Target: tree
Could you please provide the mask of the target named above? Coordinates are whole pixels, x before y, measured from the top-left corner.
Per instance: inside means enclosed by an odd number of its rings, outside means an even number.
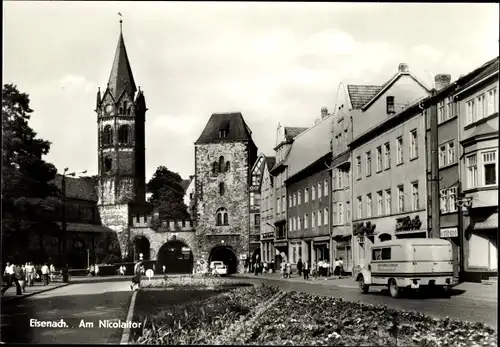
[[[8,251],[6,256],[15,258],[19,261],[25,261],[29,258],[18,259],[29,255],[29,234],[35,232],[43,238],[43,234],[55,234],[59,229],[56,223],[60,192],[52,182],[57,174],[56,168],[41,158],[50,151],[50,142],[37,138],[36,132],[29,126],[28,122],[33,112],[29,105],[30,100],[28,94],[20,92],[15,85],[6,83],[3,87],[2,96],[2,135],[3,139],[2,154],[2,207],[3,249]]]
[[[152,195],[149,202],[153,204],[155,211],[159,213],[160,220],[185,220],[190,218],[185,204],[183,200],[185,192],[181,185],[182,179],[180,175],[169,170],[163,166],[160,165],[147,185],[149,191]]]

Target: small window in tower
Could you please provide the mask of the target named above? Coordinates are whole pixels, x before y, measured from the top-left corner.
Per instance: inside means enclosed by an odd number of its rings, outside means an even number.
[[[124,111],[123,107],[120,107],[119,109],[119,113],[120,115],[124,113]]]
[[[395,113],[394,96],[388,96],[386,97],[387,109],[387,114],[393,114]]]
[[[225,186],[223,182],[222,181],[219,185],[219,192],[222,197],[225,193]]]
[[[132,107],[129,107],[127,110],[127,115],[131,115]]]
[[[229,225],[228,220],[228,214],[226,209],[224,208],[219,208],[216,212],[216,225],[219,226],[225,225]]]
[[[223,173],[224,171],[225,173],[224,168],[224,158],[222,155],[219,159],[219,169],[218,167],[219,172]]]
[[[217,162],[213,162],[212,165],[212,174],[216,174],[217,173],[217,169],[218,165]]]
[[[111,144],[113,143],[113,131],[110,125],[107,125],[104,129],[103,134],[103,138],[102,140],[104,145]]]
[[[220,122],[219,129],[219,138],[223,139],[226,138],[227,138],[229,127],[229,122],[228,120],[224,120]]]
[[[126,125],[122,125],[119,129],[118,131],[119,143],[125,143],[125,144],[130,142],[130,126]]]
[[[112,168],[112,159],[108,157],[107,156],[104,160],[104,166],[105,172],[110,172]]]
[[[127,102],[125,101],[123,101],[123,108],[126,109],[127,109]]]
[[[228,172],[230,169],[230,163],[228,160],[226,163],[225,171]]]

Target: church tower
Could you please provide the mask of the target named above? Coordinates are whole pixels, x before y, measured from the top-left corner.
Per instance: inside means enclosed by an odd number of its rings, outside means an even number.
[[[122,20],[120,20],[120,33],[113,63],[107,87],[102,95],[100,89],[98,90],[96,108],[98,132],[98,176],[99,180],[98,191],[99,207],[102,223],[119,234],[122,252],[122,256],[124,256],[126,238],[128,234],[129,218],[131,211],[131,206],[144,204],[146,191],[145,174],[145,114],[147,110],[145,102],[144,94],[141,90],[137,90],[125,46],[122,30]]]

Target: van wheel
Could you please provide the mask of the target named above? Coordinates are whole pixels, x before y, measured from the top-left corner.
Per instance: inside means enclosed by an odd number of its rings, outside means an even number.
[[[389,290],[391,297],[396,298],[398,297],[400,293],[400,289],[397,285],[395,280],[393,279],[391,279],[389,283]]]
[[[364,277],[362,276],[361,275],[358,282],[361,293],[365,294],[369,292],[369,285],[365,285],[364,281]]]

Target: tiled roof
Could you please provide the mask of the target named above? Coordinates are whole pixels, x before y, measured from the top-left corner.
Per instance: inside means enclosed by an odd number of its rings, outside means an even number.
[[[303,127],[285,127],[284,129],[285,137],[287,141],[294,139],[297,136],[308,129],[309,128]]]
[[[266,157],[266,161],[268,169],[269,171],[273,166],[274,168],[274,166],[276,162],[276,157],[272,156],[274,157]]]
[[[66,184],[66,197],[71,198],[83,200],[87,200],[96,202],[98,201],[97,190],[93,182],[90,178],[75,178],[66,176],[65,180]],[[62,175],[58,174],[53,182],[59,189],[62,189]]]
[[[213,143],[227,141],[245,141],[251,139],[251,131],[245,122],[241,113],[239,111],[234,113],[220,113],[212,114],[202,133],[195,144],[209,143]],[[227,130],[227,137],[223,139],[219,138],[219,130],[222,129]]]
[[[288,166],[288,177],[290,178],[306,168],[330,152],[330,142],[331,136],[332,116],[330,115],[295,138],[288,156],[286,162]]]
[[[482,70],[478,75],[462,87],[461,88],[461,89],[465,89],[489,75],[499,70],[499,57],[495,57],[497,58],[491,60],[472,72],[468,74],[467,75],[467,76],[479,72],[476,70]]]
[[[121,96],[122,92],[126,89],[130,96],[133,97],[137,89],[135,83],[126,50],[122,33],[120,35],[111,71],[108,84],[109,89],[115,100]]]
[[[349,95],[353,109],[360,109],[371,100],[382,90],[384,86],[368,85],[348,85],[347,87]]]

